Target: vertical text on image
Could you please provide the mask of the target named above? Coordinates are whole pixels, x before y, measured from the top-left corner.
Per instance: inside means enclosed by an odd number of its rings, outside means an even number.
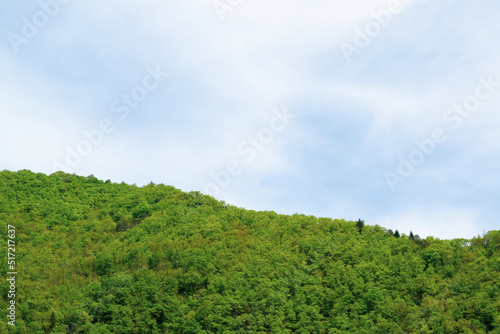
[[[16,315],[16,274],[17,276],[16,267],[16,243],[15,239],[16,235],[16,227],[9,224],[8,226],[7,243],[7,254],[8,270],[6,279],[9,287],[7,293],[8,300],[8,304],[7,311],[8,311],[7,318],[9,319],[8,324],[15,327]]]

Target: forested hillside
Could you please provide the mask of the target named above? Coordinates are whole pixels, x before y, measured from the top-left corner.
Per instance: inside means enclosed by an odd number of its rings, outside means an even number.
[[[13,172],[3,171],[0,175],[0,220],[2,225],[1,270],[4,278],[9,271],[7,260],[8,224],[15,227],[17,281],[16,286],[16,328],[7,324],[9,282],[3,278],[0,285],[2,299],[0,333],[391,333],[500,333],[500,231],[492,231],[471,240],[448,240],[409,238],[409,231],[402,231],[399,238],[381,226],[356,226],[356,222],[301,215],[281,215],[274,212],[258,212],[235,207],[196,192],[185,193],[170,186],[150,184],[140,187],[57,172],[49,176],[28,171]]]

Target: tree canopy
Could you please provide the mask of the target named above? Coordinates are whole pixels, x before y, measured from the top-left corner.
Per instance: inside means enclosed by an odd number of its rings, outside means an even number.
[[[1,281],[0,333],[364,333],[500,333],[500,231],[493,231],[471,239],[442,240],[431,237],[409,239],[403,232],[398,239],[382,226],[365,225],[360,229],[358,222],[296,214],[284,215],[269,211],[259,212],[236,207],[197,192],[184,192],[171,186],[150,184],[141,187],[58,172],[49,176],[24,170],[18,172],[0,171],[0,222],[16,226],[17,296],[16,328],[6,322],[8,281]],[[7,274],[7,246],[2,248],[2,278]],[[2,236],[7,245],[6,227]]]

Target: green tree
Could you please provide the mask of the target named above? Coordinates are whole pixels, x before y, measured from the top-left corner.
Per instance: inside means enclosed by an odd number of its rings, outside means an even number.
[[[197,192],[185,193],[170,186],[150,184],[144,187],[100,181],[96,178],[58,172],[48,176],[27,171],[12,172],[4,171],[0,173],[0,221],[16,227],[15,243],[20,247],[17,269],[22,285],[17,291],[16,333],[192,333],[500,333],[500,232],[494,231],[473,239],[440,240],[432,237],[422,239],[410,232],[410,239],[388,237],[400,234],[379,226],[365,226],[361,218],[357,222],[301,215],[280,215],[272,211],[260,212],[238,208]],[[10,283],[4,279],[0,284],[0,295],[8,296]],[[7,303],[0,298],[0,318],[7,319]],[[0,247],[0,257],[7,258],[7,247]],[[0,333],[9,331],[6,322],[0,324]],[[9,270],[5,262],[0,268],[4,277]]]
[[[359,230],[360,235],[362,231],[364,226],[364,220],[358,219],[357,224],[356,222],[356,226]]]

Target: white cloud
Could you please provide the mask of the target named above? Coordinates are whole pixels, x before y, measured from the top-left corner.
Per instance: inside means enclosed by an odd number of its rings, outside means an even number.
[[[411,199],[426,197],[425,189],[416,184],[431,179],[442,183],[441,192],[453,199],[469,192],[461,183],[464,175],[478,168],[478,160],[492,168],[498,164],[497,128],[500,96],[486,102],[481,110],[450,136],[449,142],[439,149],[399,193],[387,195],[382,188],[380,197],[374,190],[380,188],[386,166],[398,165],[397,156],[413,151],[415,139],[426,138],[435,127],[443,126],[442,115],[446,108],[463,100],[475,87],[478,76],[493,73],[500,78],[497,56],[499,48],[493,37],[497,17],[484,16],[485,11],[474,4],[454,6],[426,1],[412,1],[350,65],[342,57],[338,44],[351,41],[356,27],[363,27],[373,11],[387,8],[387,0],[326,1],[308,3],[300,1],[244,1],[220,22],[211,0],[172,2],[118,0],[71,2],[38,38],[39,42],[28,44],[19,58],[0,54],[0,91],[4,112],[0,135],[3,160],[7,166],[45,170],[55,159],[63,161],[67,145],[73,146],[82,138],[81,131],[95,126],[103,117],[109,117],[111,100],[142,78],[144,68],[158,64],[171,74],[166,83],[129,118],[116,124],[116,129],[77,169],[77,173],[133,183],[164,182],[186,190],[199,189],[210,181],[209,172],[223,169],[229,160],[242,160],[237,151],[239,144],[268,125],[273,108],[287,107],[298,118],[244,169],[221,194],[228,202],[255,209],[265,208],[288,213],[301,212],[342,218],[370,220],[366,212],[379,212],[378,224],[393,228],[402,221],[401,233],[418,224],[413,233],[443,236],[472,236],[483,222],[476,220],[481,210],[467,211],[457,202],[444,199],[430,207]],[[343,130],[344,122],[359,122],[363,128],[358,141],[310,128],[312,118]],[[402,204],[409,210],[397,210],[388,204],[398,196],[406,198]],[[497,196],[497,191],[478,178],[476,186]],[[460,162],[461,170],[455,174],[450,162]],[[357,195],[368,190],[375,199]],[[489,22],[493,27],[483,31],[484,22]],[[450,158],[455,148],[459,157]]]

